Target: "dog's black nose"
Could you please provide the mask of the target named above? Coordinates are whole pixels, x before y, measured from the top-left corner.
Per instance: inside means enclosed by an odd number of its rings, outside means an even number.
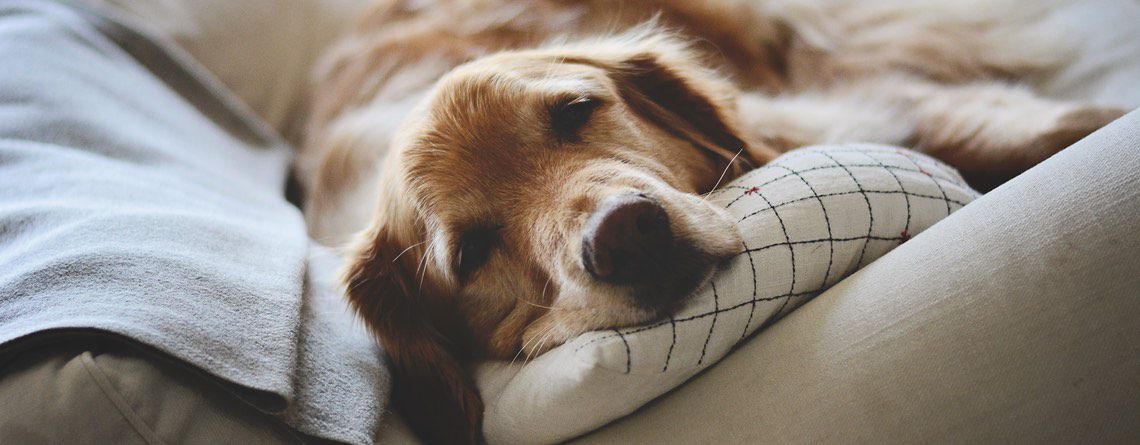
[[[631,193],[613,196],[604,200],[586,222],[582,239],[582,259],[586,270],[599,280],[623,285],[644,283],[658,278],[662,266],[667,263],[666,257],[673,243],[673,235],[666,210],[654,200],[644,195]]]

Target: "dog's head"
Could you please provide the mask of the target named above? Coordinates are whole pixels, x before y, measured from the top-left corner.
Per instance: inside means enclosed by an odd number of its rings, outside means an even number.
[[[482,404],[462,365],[474,356],[508,359],[536,355],[585,331],[638,324],[663,316],[709,278],[715,266],[742,249],[734,223],[699,196],[744,167],[745,145],[733,127],[733,88],[696,62],[683,45],[665,37],[639,36],[578,46],[496,54],[461,66],[443,78],[397,137],[383,167],[380,203],[371,226],[356,239],[344,278],[349,298],[384,344],[398,378],[394,398],[417,429],[438,441],[479,440]]]

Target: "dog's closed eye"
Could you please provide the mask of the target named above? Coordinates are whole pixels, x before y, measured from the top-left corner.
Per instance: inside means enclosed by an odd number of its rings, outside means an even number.
[[[498,228],[480,228],[467,231],[462,235],[456,259],[456,273],[459,278],[460,282],[466,282],[470,275],[485,264],[499,241]]]
[[[594,98],[582,96],[572,99],[554,106],[550,109],[552,131],[559,140],[573,140],[577,138],[580,131],[590,119],[602,102]]]

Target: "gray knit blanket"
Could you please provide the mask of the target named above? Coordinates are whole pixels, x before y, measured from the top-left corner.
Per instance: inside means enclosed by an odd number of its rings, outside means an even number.
[[[283,197],[292,152],[289,147],[179,49],[105,15],[73,5],[39,0],[2,0],[0,10],[0,352],[36,346],[37,340],[89,336],[112,337],[144,346],[158,355],[172,357],[217,378],[250,404],[278,416],[305,435],[353,443],[372,442],[388,401],[389,381],[381,353],[327,281],[337,260],[310,245],[300,212]]]

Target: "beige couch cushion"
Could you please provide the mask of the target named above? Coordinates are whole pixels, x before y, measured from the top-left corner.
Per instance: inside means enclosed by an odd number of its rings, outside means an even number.
[[[630,417],[583,438],[578,443],[987,443],[1012,441],[1022,443],[1138,443],[1140,435],[1140,300],[1140,126],[1140,111],[1134,113],[976,201],[832,288],[750,341],[706,373]]]

